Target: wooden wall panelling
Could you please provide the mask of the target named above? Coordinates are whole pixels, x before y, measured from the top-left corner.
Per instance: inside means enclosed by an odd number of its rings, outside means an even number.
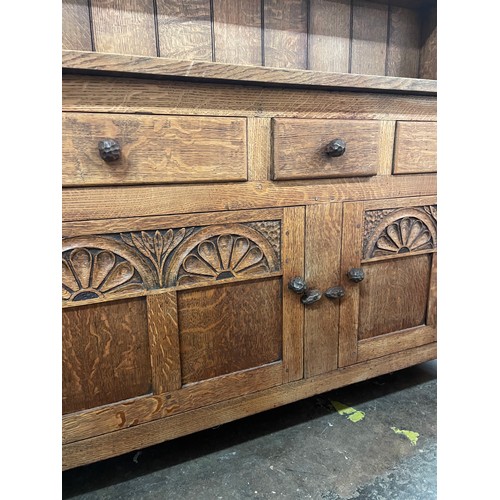
[[[336,203],[311,205],[306,207],[305,279],[308,286],[322,291],[323,299],[305,308],[304,347],[304,377],[311,377],[337,369],[338,324],[339,320],[339,301],[326,298],[323,293],[329,288],[340,284],[341,229],[342,219],[342,203]]]
[[[264,0],[264,64],[271,67],[288,68],[307,69],[307,34],[308,30],[307,21],[307,0],[289,0],[285,2],[278,0]]]
[[[214,60],[218,62],[237,64],[254,65],[261,66],[262,62],[261,0],[213,0],[213,7],[214,53]]]
[[[156,0],[159,50],[159,56],[177,59],[213,61],[212,49],[212,34],[210,0]]]
[[[283,357],[284,363],[283,384],[303,377],[303,342],[304,320],[304,307],[300,301],[300,297],[287,288],[289,281],[296,276],[304,277],[304,239],[305,207],[286,207],[284,211],[282,233],[283,300]]]
[[[417,78],[419,71],[421,20],[419,11],[393,6],[389,6],[389,31],[387,53],[387,58],[386,75],[391,76]]]
[[[63,49],[79,50],[84,51],[93,51],[90,21],[89,4],[89,0],[63,0],[62,5],[62,45]]]
[[[349,73],[349,68],[351,25],[351,0],[310,0],[309,42],[308,46],[309,54],[309,70],[319,71]]]
[[[95,51],[102,52],[152,56],[157,56],[156,35],[153,0],[92,0],[91,4],[95,46]]]
[[[351,64],[350,73],[362,74],[385,75],[386,61],[388,22],[388,6],[362,0],[353,0],[353,6]]]
[[[421,52],[420,59],[419,78],[433,79],[437,79],[437,7],[428,8],[423,18],[421,41]]]

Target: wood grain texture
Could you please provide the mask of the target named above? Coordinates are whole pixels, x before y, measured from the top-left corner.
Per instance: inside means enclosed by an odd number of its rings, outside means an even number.
[[[358,339],[362,340],[423,325],[426,321],[426,316],[432,255],[419,255],[405,258],[373,262],[364,264],[365,278],[358,286],[360,291],[359,300],[359,318]]]
[[[426,324],[432,327],[437,327],[437,253],[432,256],[432,263],[430,280],[428,298],[429,296],[427,312]]]
[[[275,279],[232,284],[199,290],[179,292],[178,299],[179,329],[182,379],[183,385],[254,367],[262,366],[282,359],[282,340],[281,279]]]
[[[194,212],[223,211],[285,206],[298,206],[335,201],[341,201],[428,195],[436,193],[436,174],[414,176],[385,176],[366,178],[362,180],[340,179],[334,181],[283,182],[278,185],[272,182],[259,181],[242,184],[234,184],[178,186],[137,186],[104,188],[88,188],[84,190],[76,188],[67,188],[62,191],[63,203],[63,221],[78,221],[127,217],[155,216],[159,214],[186,214]],[[134,204],[129,203],[131,199],[136,200]]]
[[[95,50],[99,52],[151,56],[157,56],[155,27],[153,5],[153,0],[92,0],[91,4],[95,45]]]
[[[376,174],[380,163],[381,123],[376,121],[346,120],[273,119],[273,180],[316,178],[369,176]],[[342,139],[346,144],[345,154],[338,157],[329,157],[325,151],[326,146],[335,139]]]
[[[345,296],[342,300],[340,308],[338,359],[338,366],[343,367],[355,363],[357,359],[357,338],[360,312],[359,305],[359,283],[353,283],[347,277],[347,272],[352,268],[359,268],[361,264],[362,248],[362,225],[364,209],[363,202],[357,203],[345,203],[343,210],[341,277],[340,285],[345,288]]]
[[[225,63],[262,66],[261,8],[261,0],[214,0],[213,4],[214,14],[214,33],[215,61]]]
[[[146,306],[145,299],[120,300],[103,306],[99,304],[64,310],[62,316],[63,337],[62,344],[63,359],[62,364],[63,382],[62,386],[63,414],[96,407],[149,393],[151,389],[151,366],[149,357]]]
[[[417,78],[419,73],[420,43],[421,30],[420,32],[421,19],[418,11],[394,6],[389,6],[389,34],[387,50],[387,56],[386,75],[391,76]]]
[[[185,117],[179,116],[161,117],[109,114],[63,113],[63,185],[67,186],[199,182],[208,181],[247,180],[246,138],[246,124],[244,119],[236,118]],[[120,160],[107,163],[100,157],[97,147],[99,141],[107,138],[117,139],[122,149]]]
[[[268,180],[270,177],[271,153],[271,118],[248,117],[247,122],[248,146],[248,180],[252,181],[257,180]]]
[[[282,363],[278,362],[263,366],[244,370],[186,386],[179,390],[162,394],[142,397],[115,404],[63,416],[63,443],[68,443],[120,430],[194,409],[280,385],[282,381]]]
[[[277,0],[264,0],[264,60],[266,66],[282,68],[288,68],[307,69],[307,0],[289,0],[285,2]]]
[[[100,71],[104,74],[135,75],[147,75],[152,78],[183,77],[193,80],[208,79],[212,81],[231,81],[239,83],[273,85],[277,84],[292,87],[336,89],[385,90],[395,93],[437,95],[437,82],[432,79],[403,78],[371,75],[341,74],[293,69],[283,69],[186,60],[169,59],[162,57],[144,57],[131,55],[109,54],[67,50],[63,50],[62,59],[63,71]]]
[[[437,7],[431,7],[425,12],[424,21],[422,26],[421,45],[420,64],[419,71],[419,77],[427,79],[437,79]]]
[[[437,356],[436,343],[423,346],[376,359],[306,380],[300,380],[287,385],[273,388],[226,401],[178,415],[122,430],[118,433],[109,433],[105,435],[68,444],[63,447],[63,466],[64,470],[118,455],[215,426],[282,405],[350,384],[388,373],[433,359]]]
[[[392,175],[392,168],[394,149],[396,122],[394,121],[381,121],[380,123],[379,148],[380,148],[379,161],[378,175]]]
[[[351,73],[360,74],[385,75],[387,40],[388,6],[363,0],[353,0],[353,24],[351,58]]]
[[[338,203],[311,205],[306,207],[305,246],[305,279],[308,286],[314,289],[319,289],[324,293],[329,288],[340,284],[341,229],[342,223],[342,204]],[[337,369],[338,331],[340,304],[339,300],[329,300],[324,295],[321,300],[305,309],[304,346],[304,376],[308,378]]]
[[[282,244],[283,290],[283,354],[284,366],[283,379],[284,383],[303,378],[303,355],[304,307],[300,301],[300,297],[287,288],[289,281],[295,276],[304,276],[305,268],[304,255],[305,247],[304,236],[305,214],[305,207],[288,207],[284,209]]]
[[[389,209],[398,208],[405,208],[431,205],[435,205],[437,202],[437,198],[434,194],[429,196],[406,196],[399,198],[392,198],[380,200],[374,199],[365,201],[365,210]]]
[[[403,331],[395,332],[380,336],[360,341],[358,345],[358,362],[361,362],[417,347],[427,344],[435,343],[436,339],[436,329],[428,326],[420,326]]]
[[[181,365],[180,358],[177,304],[177,293],[170,291],[161,294],[149,295],[147,299],[147,310],[149,341],[151,358],[153,394],[160,394],[181,388]]]
[[[398,122],[396,128],[395,150],[394,157],[394,174],[422,173],[437,172],[437,124],[433,122]]]
[[[308,51],[309,69],[316,71],[349,73],[350,40],[351,6],[351,0],[310,0],[310,18]]]
[[[62,0],[62,48],[71,50],[92,51],[92,42],[90,22],[89,5],[88,0]]]
[[[211,15],[210,10],[210,0],[156,0],[158,29],[159,55],[164,57],[195,60],[212,61]]]

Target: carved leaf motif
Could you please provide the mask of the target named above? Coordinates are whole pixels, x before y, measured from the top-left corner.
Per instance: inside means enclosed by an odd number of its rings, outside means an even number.
[[[413,225],[411,227],[410,232],[407,238],[407,246],[410,247],[414,246],[415,243],[417,239],[425,227],[423,225],[420,221],[414,221]]]
[[[233,246],[233,237],[230,235],[220,235],[217,240],[217,248],[218,248],[222,264],[222,270],[229,270],[229,265],[230,259]]]
[[[135,246],[129,234],[120,233],[120,236],[123,241],[128,245],[132,247],[136,247]]]
[[[87,288],[89,284],[91,268],[91,262],[92,258],[89,251],[83,248],[79,248],[72,251],[69,258],[77,278],[80,283],[82,288]]]
[[[94,258],[94,262],[92,276],[92,286],[98,289],[104,279],[115,265],[115,256],[110,252],[106,251],[102,251],[97,254]]]
[[[80,287],[73,274],[73,272],[70,268],[67,262],[63,258],[62,263],[62,283],[72,291],[77,291]]]
[[[403,245],[401,238],[401,237],[398,226],[394,224],[389,225],[386,230],[387,235],[394,243],[400,249]]]
[[[101,288],[101,292],[105,292],[113,288],[123,284],[127,281],[132,277],[134,273],[134,269],[129,262],[121,262],[114,268],[106,278]]]
[[[217,274],[214,270],[210,268],[208,264],[195,255],[190,254],[184,259],[183,266],[184,269],[187,273],[200,275],[216,277]]]
[[[163,238],[160,232],[157,230],[154,235],[154,252],[158,261],[162,258],[161,257],[163,250]]]
[[[240,272],[256,264],[262,260],[263,256],[262,250],[259,247],[255,246],[249,250],[234,269],[236,272]]]
[[[163,248],[167,251],[169,250],[173,241],[173,231],[174,230],[170,229],[168,230],[167,230],[163,237]]]
[[[155,250],[154,242],[152,237],[146,232],[142,230],[141,234],[142,240],[144,244],[151,254],[154,254]]]
[[[241,238],[237,238],[234,244],[231,259],[231,268],[234,269],[238,264],[248,250],[250,246],[249,242],[247,238],[243,238],[239,237]]]
[[[210,241],[203,241],[198,246],[198,253],[201,258],[214,270],[219,270],[221,265],[220,261],[215,244]]]
[[[131,236],[133,243],[138,250],[145,255],[151,257],[151,255],[141,238],[138,237],[135,233],[131,233]]]
[[[378,241],[377,244],[378,248],[389,251],[389,252],[393,252],[397,253],[399,249],[399,247],[390,239],[386,236],[382,235]]]

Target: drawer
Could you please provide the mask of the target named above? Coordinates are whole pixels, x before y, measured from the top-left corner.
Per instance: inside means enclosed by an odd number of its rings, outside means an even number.
[[[398,174],[421,173],[428,173],[437,172],[437,126],[436,122],[408,122],[402,121],[397,123],[396,128],[394,163],[393,173]]]
[[[172,183],[217,182],[226,181],[243,181],[247,179],[247,143],[245,118],[184,116],[154,116],[119,114],[81,113],[63,113],[63,186]],[[120,149],[120,158],[106,161],[101,156],[98,145],[103,139],[111,139],[118,142]]]
[[[297,119],[273,119],[273,142],[274,152],[273,179],[278,180],[337,177],[368,176],[376,175],[384,149],[383,145],[382,122],[359,120]],[[345,150],[340,147],[332,148],[333,143],[338,143],[339,138],[345,145]]]

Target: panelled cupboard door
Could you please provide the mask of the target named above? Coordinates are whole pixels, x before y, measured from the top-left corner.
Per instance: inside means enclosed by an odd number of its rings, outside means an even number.
[[[437,210],[435,197],[413,198],[344,203],[343,224],[341,274],[345,295],[340,304],[339,347],[339,367],[346,366],[436,341],[436,326]]]
[[[303,377],[303,330],[304,306],[287,285],[291,278],[304,274],[304,207],[243,211],[67,223],[63,225],[62,280],[63,314],[63,442],[68,443],[114,431],[296,380]]]

